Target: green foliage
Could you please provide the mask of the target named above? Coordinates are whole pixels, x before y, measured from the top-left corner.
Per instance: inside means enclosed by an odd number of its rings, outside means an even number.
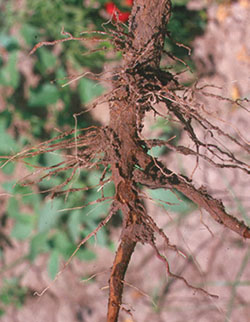
[[[206,25],[207,21],[207,17],[206,10],[189,10],[186,5],[188,2],[188,0],[172,0],[173,6],[172,15],[168,26],[168,30],[172,38],[166,40],[166,49],[178,58],[184,60],[194,71],[195,67],[191,59],[192,58],[187,58],[187,49],[182,46],[177,45],[182,44],[192,49],[192,42],[196,36],[200,35],[204,32]],[[179,63],[175,63],[175,68],[177,71],[183,68],[183,64]]]
[[[166,118],[158,117],[155,122],[151,129],[154,134],[154,130],[157,130],[157,137],[152,137],[152,139],[158,139],[162,140],[167,141],[171,139],[171,144],[173,145],[177,145],[179,140],[181,136],[181,132],[180,129],[169,119],[168,121]],[[151,149],[148,153],[154,157],[158,157],[162,155],[169,153],[169,149],[165,147],[156,146]],[[160,134],[159,132],[160,129]]]
[[[4,86],[9,86],[13,88],[14,89],[16,89],[19,84],[20,79],[20,75],[16,67],[17,61],[17,50],[13,51],[9,54],[8,60],[4,67],[0,69],[0,84]]]
[[[50,50],[45,47],[41,47],[37,53],[39,59],[36,64],[36,67],[37,71],[43,75],[45,75],[49,72],[50,68],[52,71],[56,66],[57,68],[57,59]]]
[[[106,214],[109,205],[106,203],[100,203],[94,206],[89,206],[80,210],[67,210],[62,212],[63,209],[67,209],[74,205],[74,206],[83,204],[83,193],[69,195],[67,202],[61,198],[44,202],[40,196],[36,194],[32,194],[29,188],[17,186],[13,186],[13,181],[3,185],[4,189],[13,193],[15,196],[9,199],[7,209],[8,216],[14,220],[14,225],[10,236],[18,240],[30,240],[30,249],[27,257],[33,262],[40,253],[51,253],[48,262],[48,272],[52,278],[57,272],[60,258],[67,260],[74,251],[78,242],[89,234],[97,226],[103,215]],[[96,242],[100,245],[107,247],[110,242],[106,231],[103,230],[97,234],[96,240],[89,241],[89,245]],[[79,249],[77,256],[80,260],[91,260],[95,258],[95,254],[86,246]],[[87,202],[100,198],[101,194],[94,189],[88,192],[85,197]],[[34,209],[31,213],[26,214],[20,210],[25,203]],[[104,192],[106,196],[114,193],[112,185],[109,185]],[[90,182],[94,183],[98,178],[99,173],[95,172],[90,177]],[[57,155],[55,161],[59,160]],[[71,196],[75,197],[72,200]]]
[[[187,4],[189,0],[172,0],[172,4],[175,6],[176,5],[183,5],[183,6]]]
[[[16,141],[7,131],[7,124],[6,119],[0,117],[0,154],[2,155],[6,155],[14,153],[18,151],[18,145]]]
[[[51,279],[54,279],[59,270],[59,253],[57,249],[55,249],[51,251],[48,262],[48,272]]]
[[[37,107],[46,106],[51,104],[55,104],[59,98],[59,94],[58,90],[55,85],[51,84],[45,84],[38,88],[37,87],[36,91],[32,90],[30,92],[30,98],[28,103],[30,107]]]
[[[154,190],[148,190],[150,196],[160,204],[167,210],[180,215],[184,215],[189,213],[194,210],[195,207],[193,203],[183,195],[178,192],[179,191],[174,191],[162,189],[158,189]]]
[[[41,253],[44,253],[49,251],[50,250],[48,236],[47,232],[45,233],[39,233],[33,236],[33,237],[30,242],[30,248],[29,252],[28,257],[31,261],[34,261],[37,256]]]
[[[2,172],[7,175],[10,175],[14,172],[15,168],[15,164],[13,163],[7,163],[5,167],[2,168]]]
[[[28,46],[30,46],[34,45],[35,41],[37,41],[37,40],[39,33],[39,28],[29,23],[26,23],[23,19],[22,23],[23,22],[20,32],[21,35],[25,41]]]
[[[4,315],[6,307],[10,305],[15,306],[13,307],[19,308],[23,305],[28,291],[26,287],[22,287],[20,284],[21,279],[17,277],[9,279],[7,279],[3,280],[3,284],[1,289],[0,290],[0,316]]]
[[[81,210],[73,210],[68,218],[67,223],[68,228],[69,232],[69,235],[73,242],[75,243],[79,240],[81,232],[80,226],[81,224]]]
[[[189,10],[183,5],[179,4],[174,6],[173,10],[173,14],[169,26],[169,30],[173,39],[177,42],[183,43],[187,45],[190,45],[195,36],[199,35],[203,33],[206,25],[206,10],[199,11]]]
[[[45,204],[41,209],[38,216],[38,231],[40,232],[44,232],[48,231],[57,225],[61,215],[60,211],[59,213],[58,211],[62,204],[62,202],[59,198],[55,200],[51,200],[45,203]]]
[[[10,236],[18,240],[24,240],[28,238],[31,234],[34,228],[34,216],[31,215],[33,214],[19,214],[15,224],[13,228]]]
[[[84,104],[88,103],[93,99],[96,97],[97,97],[102,94],[103,90],[103,87],[99,84],[89,79],[84,78],[80,80],[78,84],[78,88],[80,95],[81,102]]]

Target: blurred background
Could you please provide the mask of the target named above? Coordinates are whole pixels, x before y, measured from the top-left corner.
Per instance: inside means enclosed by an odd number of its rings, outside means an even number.
[[[77,192],[51,200],[48,193],[40,193],[63,182],[71,174],[64,172],[30,187],[21,185],[19,181],[30,173],[32,167],[48,167],[63,160],[59,152],[40,155],[25,159],[27,163],[9,162],[0,171],[0,319],[4,322],[17,321],[54,322],[105,321],[108,293],[108,278],[118,242],[122,219],[119,213],[106,228],[102,229],[79,250],[69,265],[56,282],[52,281],[76,248],[78,243],[95,228],[108,211],[109,203],[102,203],[80,209],[75,208],[100,198],[100,192],[95,189]],[[111,23],[110,2],[103,0],[35,0],[0,0],[0,156],[10,156],[74,128],[76,123],[73,114],[88,110],[88,104],[111,89],[111,84],[101,75],[106,75],[121,63],[121,55],[113,50],[109,40],[91,33],[87,35],[85,41],[70,41],[40,48],[33,54],[28,55],[32,48],[41,41],[51,41],[64,38],[61,29],[79,38],[81,32],[94,31],[103,31],[105,27],[114,28]],[[234,321],[247,322],[250,315],[249,294],[250,290],[249,243],[215,223],[186,199],[168,190],[146,191],[154,201],[147,201],[149,212],[166,233],[170,240],[190,256],[185,259],[168,250],[166,254],[173,272],[184,276],[192,285],[201,286],[220,296],[217,301],[187,288],[182,282],[168,277],[162,263],[158,261],[149,246],[138,245],[127,274],[124,291],[124,308],[121,312],[120,321]],[[190,87],[198,79],[205,84],[212,84],[218,86],[214,93],[231,99],[250,98],[250,28],[249,23],[250,5],[248,0],[172,0],[173,12],[169,28],[173,40],[191,48],[193,52],[188,56],[188,50],[170,40],[166,41],[166,50],[185,62],[190,69],[182,77],[183,84]],[[249,180],[238,171],[215,169],[202,162],[194,177],[195,182],[209,186],[214,197],[222,199],[230,213],[249,224]],[[201,102],[211,107],[211,112],[238,128],[247,137],[250,123],[245,112],[231,102],[219,102],[207,97],[200,97]],[[175,144],[185,144],[185,138],[180,128],[173,122],[149,116],[146,120],[145,135],[167,139],[175,136]],[[108,104],[101,104],[98,108],[79,116],[77,120],[77,128],[106,125],[108,121]],[[154,149],[152,153],[167,162],[172,169],[187,175],[192,172],[193,162],[164,149]],[[99,182],[102,170],[95,169],[91,171],[82,170],[73,178],[73,188],[92,186]],[[161,65],[173,72],[181,73],[186,67],[180,62],[164,57]],[[132,1],[118,0],[112,3],[123,13],[129,13]],[[76,81],[71,80],[88,72],[99,77],[81,77]],[[111,196],[114,192],[113,185],[108,185],[105,192]],[[40,297],[33,294],[42,292],[47,286],[51,287]],[[124,14],[124,23],[127,23],[128,14]],[[173,206],[166,205],[164,201],[173,202]],[[0,157],[1,165],[7,160]]]

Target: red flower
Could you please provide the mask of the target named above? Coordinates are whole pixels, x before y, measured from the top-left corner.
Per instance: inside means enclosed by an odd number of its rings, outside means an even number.
[[[133,4],[133,0],[125,0],[127,6],[132,6]]]
[[[112,17],[115,21],[126,22],[128,19],[130,15],[130,12],[123,12],[117,8],[115,4],[112,2],[107,2],[105,5],[106,12],[112,16]],[[133,1],[134,0],[126,0],[126,4],[130,6],[132,5]]]

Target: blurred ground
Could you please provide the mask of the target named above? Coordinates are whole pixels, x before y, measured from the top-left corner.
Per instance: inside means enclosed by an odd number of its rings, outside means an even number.
[[[167,249],[165,253],[169,261],[171,269],[174,273],[183,275],[192,285],[205,287],[210,293],[218,295],[220,299],[214,299],[188,288],[182,281],[169,279],[162,263],[157,259],[149,246],[138,245],[134,254],[126,278],[123,301],[124,305],[119,320],[123,322],[135,322],[164,321],[177,322],[188,321],[211,322],[248,322],[250,314],[250,264],[250,246],[248,242],[220,226],[204,213],[197,210],[188,216],[178,217],[174,214],[167,214],[149,201],[148,205],[150,213],[164,230],[172,242],[189,255],[188,260]],[[1,318],[1,322],[97,322],[105,321],[107,305],[108,287],[108,278],[114,255],[110,250],[97,248],[98,260],[94,262],[84,263],[74,259],[70,265],[44,295],[40,297],[33,295],[35,291],[40,292],[51,283],[46,272],[46,255],[40,256],[33,266],[25,262],[14,270],[8,270],[5,277],[22,272],[24,277],[22,283],[30,289],[30,294],[24,306],[19,309],[11,309]],[[221,89],[209,89],[214,93],[234,99],[246,97],[250,100],[250,26],[249,22],[250,12],[250,5],[248,1],[241,0],[210,4],[208,11],[209,21],[205,35],[195,40],[194,58],[197,64],[199,76],[204,84],[211,84],[221,87]],[[201,162],[194,175],[195,181],[212,187],[210,191],[214,196],[222,199],[230,213],[241,219],[249,214],[250,204],[249,195],[250,187],[249,180],[238,171],[215,169]],[[210,109],[215,121],[236,135],[249,136],[250,120],[246,118],[247,113],[229,102],[213,100],[207,97],[201,99]],[[194,160],[184,160],[178,156],[170,156],[167,161],[170,168],[177,168],[181,164],[189,174],[193,171]],[[6,263],[11,262],[29,246],[24,243],[17,243],[6,252]],[[207,1],[190,1],[190,7],[205,5]],[[80,279],[97,274],[92,280],[83,283]],[[118,244],[119,231],[113,231],[113,238]],[[222,125],[221,118],[227,122]],[[226,146],[229,150],[236,147]]]

